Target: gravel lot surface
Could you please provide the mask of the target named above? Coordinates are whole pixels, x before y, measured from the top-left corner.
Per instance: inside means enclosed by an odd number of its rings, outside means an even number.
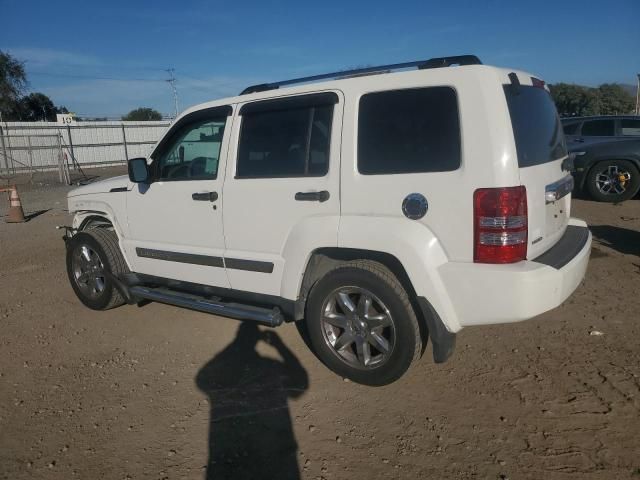
[[[458,336],[458,349],[449,363],[434,365],[429,352],[399,382],[378,389],[350,383],[328,371],[308,350],[292,324],[274,330],[242,328],[238,322],[158,304],[127,306],[104,312],[88,311],[75,297],[66,277],[63,243],[54,225],[69,224],[64,197],[69,188],[41,181],[21,187],[21,197],[30,222],[8,225],[0,217],[0,479],[205,479],[209,457],[218,478],[339,479],[403,478],[412,479],[603,479],[640,478],[640,199],[635,199],[618,206],[574,199],[573,215],[588,220],[596,239],[585,282],[562,307],[525,323],[464,329]],[[1,198],[0,215],[6,214],[6,201]]]

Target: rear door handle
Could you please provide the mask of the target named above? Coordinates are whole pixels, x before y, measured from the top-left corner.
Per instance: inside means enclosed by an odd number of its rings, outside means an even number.
[[[330,197],[330,192],[326,191],[312,192],[297,192],[295,195],[295,200],[300,201],[315,201],[322,202],[327,201]]]
[[[575,143],[584,143],[584,139],[580,138],[577,138],[573,140]]]
[[[217,200],[218,198],[218,193],[216,192],[199,192],[197,193],[193,193],[192,195],[192,199],[196,201],[206,201],[213,202]]]

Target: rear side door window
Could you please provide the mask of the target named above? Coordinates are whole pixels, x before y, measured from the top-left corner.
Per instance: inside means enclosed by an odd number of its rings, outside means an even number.
[[[608,120],[604,119],[602,120],[595,120],[585,121],[582,127],[581,136],[615,136],[615,124],[614,120]]]
[[[334,104],[338,97],[333,94],[321,94],[246,105],[241,111],[242,119],[237,162],[236,178],[265,178],[325,176],[328,171],[330,154],[329,150]]]

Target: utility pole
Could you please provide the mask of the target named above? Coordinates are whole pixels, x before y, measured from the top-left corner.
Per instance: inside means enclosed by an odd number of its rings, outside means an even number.
[[[177,118],[178,114],[178,95],[176,85],[176,79],[174,75],[175,69],[173,68],[169,68],[164,71],[169,72],[170,78],[166,80],[170,85],[172,89],[174,102],[175,113],[174,118]]]

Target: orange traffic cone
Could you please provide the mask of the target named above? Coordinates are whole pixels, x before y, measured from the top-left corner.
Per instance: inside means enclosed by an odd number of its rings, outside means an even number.
[[[18,193],[17,189],[14,184],[10,190],[10,205],[7,217],[5,218],[6,223],[20,223],[25,221],[24,213]]]

